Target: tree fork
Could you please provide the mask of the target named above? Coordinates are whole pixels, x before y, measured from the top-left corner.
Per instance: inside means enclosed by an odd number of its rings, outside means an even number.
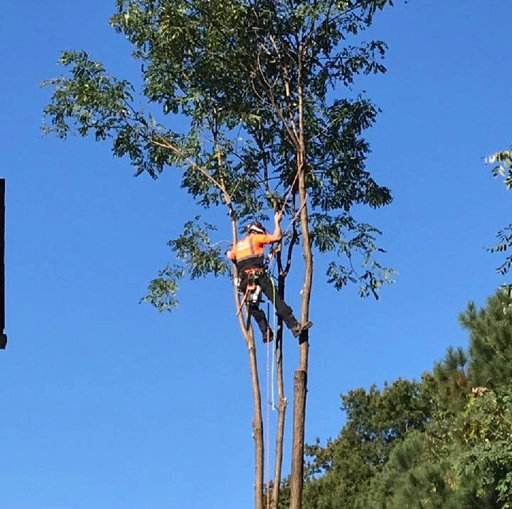
[[[275,351],[277,370],[277,383],[279,403],[276,437],[276,454],[275,459],[271,509],[277,509],[279,504],[280,486],[282,473],[283,453],[283,449],[287,400],[284,393],[283,356],[282,348],[283,346],[283,325],[280,318],[276,341],[276,351]],[[279,292],[282,297],[284,296],[284,277],[280,276]]]
[[[378,207],[391,201],[389,191],[370,180],[363,168],[368,148],[359,134],[374,122],[374,106],[363,100],[330,101],[328,92],[335,84],[351,84],[357,75],[384,71],[378,61],[386,46],[380,41],[354,46],[345,45],[346,36],[355,34],[372,24],[373,14],[392,0],[357,2],[347,10],[344,2],[278,2],[282,16],[272,16],[271,8],[263,13],[257,3],[210,3],[205,11],[204,2],[172,0],[161,2],[166,17],[156,17],[154,2],[139,1],[136,16],[130,16],[131,2],[120,1],[119,12],[110,19],[114,28],[128,38],[144,62],[141,68],[145,85],[142,92],[152,110],[162,105],[164,117],[171,121],[179,111],[192,122],[188,134],[146,120],[141,110],[132,106],[135,86],[106,74],[101,63],[92,61],[85,52],[64,51],[60,60],[72,74],[45,82],[55,88],[51,103],[43,110],[52,123],[44,129],[63,138],[75,128],[82,137],[94,133],[97,140],[111,138],[115,157],[128,156],[138,172],[158,176],[166,166],[191,169],[200,174],[189,180],[186,173],[182,185],[202,204],[217,204],[219,190],[229,209],[235,242],[237,213],[245,219],[249,211],[259,215],[271,203],[258,200],[265,194],[271,202],[294,177],[290,192],[300,197],[299,212],[301,238],[303,242],[304,272],[300,313],[302,323],[308,321],[313,272],[312,240],[309,229],[315,227],[315,242],[322,227],[329,227],[331,218],[341,230],[344,224],[342,211],[357,203]],[[309,336],[306,330],[299,343],[300,360],[295,372],[290,509],[301,509],[302,503]],[[264,508],[264,440],[262,403],[254,333],[240,313],[241,332],[248,346],[254,402],[253,426],[255,445],[255,509]],[[203,262],[201,255],[192,250],[186,254],[199,272],[210,273],[221,266],[220,253],[213,271]],[[376,250],[373,240],[373,230],[362,223],[365,256]],[[308,225],[308,203],[305,172],[312,172],[308,183],[311,212],[317,214],[320,226]],[[247,130],[248,138],[239,154],[235,126]],[[377,267],[376,283],[361,281],[372,289],[389,277]],[[346,244],[339,230],[331,238],[335,251]],[[350,161],[351,175],[345,175],[346,155],[361,142]],[[177,38],[167,36],[171,26],[183,26]],[[226,62],[228,73],[219,77],[218,61]],[[203,37],[197,27],[208,29],[208,37]],[[205,134],[211,128],[214,146]],[[274,189],[269,183],[269,171],[276,183]],[[296,176],[290,165],[295,154]],[[286,400],[279,395],[284,415]],[[162,82],[169,85],[167,93],[162,92]],[[156,303],[163,301],[162,296],[153,294]],[[353,270],[349,252],[347,270]],[[240,300],[235,287],[236,310]],[[305,7],[305,16],[295,15]],[[192,10],[197,16],[182,16]],[[347,230],[352,231],[350,214]],[[306,161],[315,168],[307,170]],[[221,96],[222,108],[216,107]]]

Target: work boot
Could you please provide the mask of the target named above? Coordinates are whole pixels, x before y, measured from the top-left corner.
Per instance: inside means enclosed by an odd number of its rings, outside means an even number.
[[[263,336],[263,343],[269,343],[273,341],[274,337],[273,332],[271,328],[268,328],[266,333]]]
[[[292,333],[296,338],[301,336],[302,333],[307,330],[313,326],[313,322],[309,321],[304,324],[302,324],[298,322],[291,328],[292,332]]]

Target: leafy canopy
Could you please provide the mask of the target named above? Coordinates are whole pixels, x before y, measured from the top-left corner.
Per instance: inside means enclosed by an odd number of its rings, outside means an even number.
[[[365,166],[370,148],[362,133],[374,123],[378,108],[354,89],[358,75],[385,72],[382,60],[387,46],[381,41],[360,42],[362,32],[371,25],[376,12],[393,3],[389,0],[285,0],[116,0],[117,11],[110,20],[112,27],[133,45],[133,58],[140,63],[141,90],[125,80],[109,75],[104,66],[84,51],[63,51],[60,60],[66,73],[43,83],[54,91],[45,111],[45,130],[64,138],[71,133],[110,141],[115,157],[129,157],[137,175],[145,172],[155,178],[167,167],[182,169],[182,187],[204,208],[225,206],[234,224],[249,219],[266,217],[266,210],[284,208],[300,236],[300,228],[294,221],[300,211],[296,201],[298,164],[304,164],[310,214],[312,247],[321,253],[332,253],[326,278],[338,289],[349,283],[359,283],[361,295],[375,294],[382,283],[392,281],[392,272],[373,257],[383,250],[377,246],[378,228],[356,219],[352,213],[354,205],[382,206],[391,203],[390,190],[376,183]],[[225,272],[220,252],[203,239],[199,251],[196,245],[183,247],[177,258],[186,260],[183,270],[193,277],[210,273],[217,275]],[[163,310],[175,306],[176,277],[183,273],[166,267],[150,288],[149,300]],[[177,243],[169,243],[176,253]],[[298,154],[306,155],[300,162]]]

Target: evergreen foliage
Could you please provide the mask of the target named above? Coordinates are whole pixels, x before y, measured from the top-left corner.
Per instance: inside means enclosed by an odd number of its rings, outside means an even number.
[[[319,442],[309,447],[308,475],[304,493],[305,509],[474,509],[512,509],[512,389],[510,385],[512,358],[512,300],[508,289],[500,288],[488,300],[486,305],[479,310],[472,301],[460,316],[461,324],[469,331],[469,349],[449,348],[445,358],[439,362],[417,382],[400,379],[380,390],[374,386],[368,390],[356,389],[341,397],[346,414],[346,422],[337,438],[330,440],[323,447]]]
[[[469,365],[469,375],[473,386],[483,386],[494,389],[509,383],[512,379],[512,329],[510,325],[512,318],[512,296],[508,287],[501,287],[494,295],[489,298],[485,307],[478,309],[473,301],[469,303],[466,310],[460,316],[461,323],[470,333],[470,344],[469,351],[471,359]]]

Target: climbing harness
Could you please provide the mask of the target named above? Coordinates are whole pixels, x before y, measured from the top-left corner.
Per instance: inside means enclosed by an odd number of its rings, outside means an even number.
[[[243,298],[240,304],[240,306],[237,312],[237,316],[239,315],[244,304],[256,306],[262,301],[262,289],[258,282],[258,278],[267,272],[264,268],[256,268],[254,269],[248,269],[244,271],[245,275],[248,279],[248,281]],[[237,278],[235,281],[236,287],[240,290],[241,279]]]
[[[248,300],[249,304],[258,305],[262,300],[262,289],[258,282],[260,276],[266,273],[265,269],[249,269],[244,271],[249,281],[247,288],[249,292]]]

